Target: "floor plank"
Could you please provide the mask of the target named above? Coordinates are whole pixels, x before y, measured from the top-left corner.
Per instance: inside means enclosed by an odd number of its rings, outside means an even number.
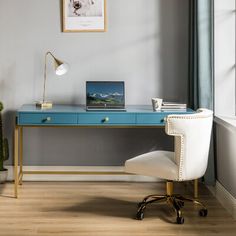
[[[137,208],[137,203],[146,195],[156,193],[163,194],[165,190],[165,183],[142,183],[110,182],[24,182],[19,189],[19,199],[15,199],[11,197],[13,193],[13,184],[1,185],[0,208],[0,235],[7,236],[35,236],[41,235],[46,236],[51,235],[76,236],[74,235],[95,236],[117,236],[121,235],[134,236],[154,236],[158,235],[162,236],[183,235],[193,236],[198,235],[236,235],[236,223],[205,187],[200,184],[200,200],[204,202],[207,206],[209,211],[208,217],[202,218],[198,216],[198,208],[186,203],[184,209],[185,225],[174,225],[175,217],[174,212],[165,204],[156,204],[149,207],[145,213],[145,217],[143,221],[138,221],[133,219]],[[174,191],[185,195],[192,195],[192,188],[182,184],[177,184]]]

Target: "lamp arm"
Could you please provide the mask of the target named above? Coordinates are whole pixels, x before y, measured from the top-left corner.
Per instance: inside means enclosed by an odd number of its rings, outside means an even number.
[[[43,103],[45,102],[46,90],[47,73],[47,56],[50,55],[51,55],[54,60],[56,60],[56,59],[53,54],[49,51],[45,54],[45,58],[44,71],[44,80],[43,95]]]
[[[51,55],[53,59],[57,60],[56,59],[55,57],[49,50],[46,54],[46,56],[49,55]]]

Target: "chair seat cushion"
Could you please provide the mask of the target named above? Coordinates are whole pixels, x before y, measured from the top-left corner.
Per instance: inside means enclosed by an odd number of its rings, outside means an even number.
[[[125,170],[126,172],[136,174],[149,176],[161,178],[169,180],[177,180],[178,178],[178,167],[175,162],[174,157],[174,152],[164,151],[154,151],[152,152],[146,153],[130,159],[125,162]]]

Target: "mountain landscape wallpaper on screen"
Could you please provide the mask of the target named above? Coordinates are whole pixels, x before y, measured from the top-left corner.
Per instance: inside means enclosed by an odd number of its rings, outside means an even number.
[[[121,83],[117,82],[89,82],[91,83],[87,83],[87,105],[91,105],[95,106],[100,105],[106,105],[104,104],[111,106],[116,105],[120,105],[124,104],[124,85],[121,81]]]

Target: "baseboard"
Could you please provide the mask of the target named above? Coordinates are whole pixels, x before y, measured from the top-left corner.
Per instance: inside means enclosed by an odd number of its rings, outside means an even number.
[[[119,181],[142,182],[157,182],[162,181],[159,179],[145,176],[133,175],[109,175],[106,174],[102,175],[90,175],[92,174],[87,175],[81,174],[83,175],[66,175],[44,174],[46,175],[38,174],[28,174],[23,176],[23,181]],[[78,166],[80,167],[74,166],[24,166],[23,169],[25,171],[72,171],[95,172],[99,171],[104,172],[104,171],[111,172],[124,172],[124,167],[108,166]],[[12,181],[14,179],[13,170],[13,166],[5,166],[8,170],[8,181]]]
[[[215,187],[209,187],[209,189],[213,194],[216,198],[223,206],[233,217],[236,221],[236,200],[224,187],[224,186],[217,181]]]

